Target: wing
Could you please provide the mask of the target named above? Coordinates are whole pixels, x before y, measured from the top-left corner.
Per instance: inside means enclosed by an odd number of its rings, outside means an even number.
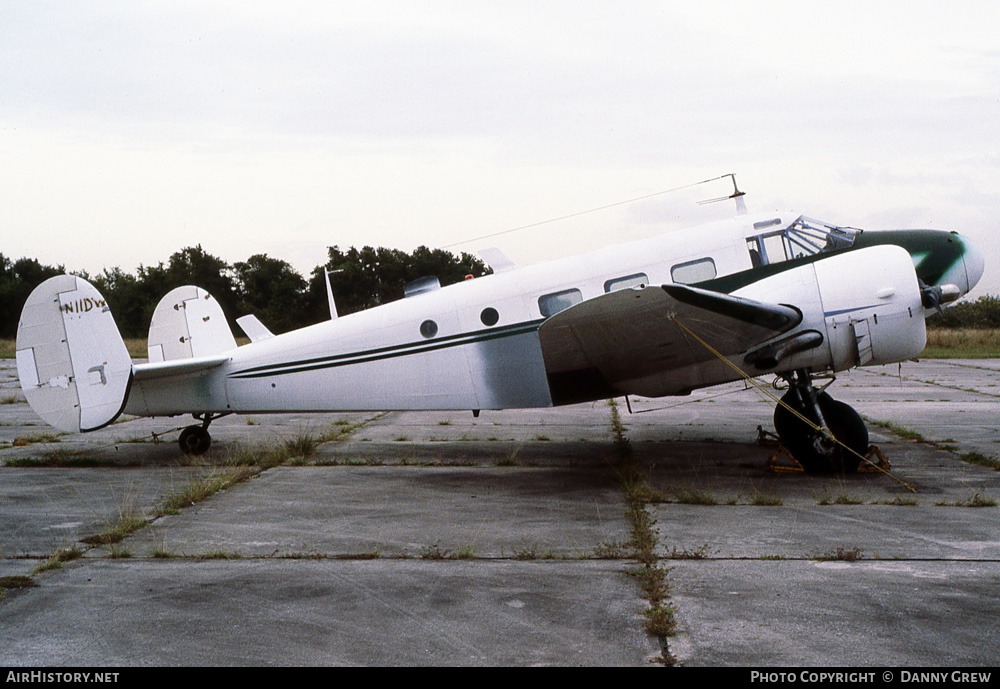
[[[715,355],[681,328],[681,323],[723,355],[741,354],[760,343],[795,327],[802,319],[801,311],[790,306],[769,304],[683,285],[618,290],[578,304],[552,317],[540,326],[539,334],[553,398],[563,402],[596,398],[630,393],[654,396],[675,393],[665,381],[657,381],[658,375],[714,359]]]

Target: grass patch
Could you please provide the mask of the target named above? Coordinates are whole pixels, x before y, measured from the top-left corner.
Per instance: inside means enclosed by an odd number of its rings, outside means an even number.
[[[0,338],[0,358],[7,359],[13,359],[16,355],[16,342],[15,338]]]
[[[147,338],[123,338],[130,357],[135,358],[144,358],[148,357],[148,342]]]
[[[371,560],[380,559],[382,555],[380,550],[374,548],[374,550],[357,553],[350,553],[335,556],[335,559],[342,560]]]
[[[823,553],[815,553],[809,556],[809,559],[820,561],[840,561],[853,562],[863,559],[863,550],[859,548],[851,548],[839,547],[834,550]]]
[[[956,329],[928,328],[927,333],[927,345],[920,358],[960,358],[967,359],[1000,358],[1000,329]]]
[[[876,502],[875,504],[895,506],[917,506],[918,502],[915,498],[907,496],[897,496],[891,500],[885,500]]]
[[[901,425],[886,421],[868,419],[868,423],[875,426],[882,428],[891,432],[901,438],[918,442],[927,442],[919,432]]]
[[[520,449],[519,447],[514,449],[504,457],[501,458],[496,461],[496,466],[501,467],[515,466],[519,465],[518,455]]]
[[[608,540],[600,543],[594,547],[593,558],[610,560],[625,559],[630,555],[631,551],[628,544],[615,540]]]
[[[37,433],[35,434],[15,437],[12,443],[12,447],[26,447],[34,444],[49,443],[57,443],[61,441],[57,434],[49,433]]]
[[[37,584],[30,576],[22,575],[16,575],[12,576],[8,576],[0,577],[0,591],[7,589],[15,589],[35,587]]]
[[[972,464],[991,468],[1000,472],[1000,461],[993,457],[977,452],[969,452],[959,455],[959,459],[965,462]]]
[[[834,497],[825,494],[817,499],[817,505],[857,505],[864,504],[864,500],[850,496],[845,493],[842,493]]]
[[[3,461],[3,466],[26,468],[51,467],[80,468],[91,468],[101,466],[122,466],[118,463],[109,461],[103,461],[87,456],[81,452],[62,449],[47,452],[41,457],[24,457],[8,458]]]
[[[108,545],[117,544],[133,533],[149,525],[149,521],[144,515],[140,514],[132,507],[127,507],[119,509],[119,514],[116,521],[97,534],[81,539],[81,542],[91,545]],[[112,556],[114,556],[114,548],[112,548]]]
[[[673,546],[668,557],[671,559],[686,560],[696,560],[707,559],[709,554],[709,547],[707,543],[691,550],[685,549],[679,549]]]
[[[235,551],[211,550],[196,556],[196,559],[201,560],[231,560],[242,559],[242,555]]]
[[[439,541],[431,545],[427,546],[421,551],[420,558],[428,560],[452,560],[475,559],[475,554],[473,546],[469,545],[459,545],[454,549],[442,548]]]
[[[995,499],[991,498],[980,493],[976,492],[970,497],[964,500],[952,502],[942,501],[935,503],[936,506],[944,506],[967,507],[977,508],[982,507],[996,507],[998,503]]]
[[[653,606],[643,612],[643,614],[646,619],[646,630],[651,634],[661,637],[670,637],[676,634],[677,625],[676,620],[676,608],[672,605],[660,605]]]
[[[514,553],[514,559],[519,561],[548,560],[556,559],[556,553],[550,549],[539,552],[537,545],[531,545],[522,548],[516,549]]]
[[[756,491],[750,495],[750,504],[756,506],[779,506],[783,505],[783,500],[778,496],[777,496]]]
[[[312,434],[305,432],[301,432],[292,437],[284,439],[281,444],[281,454],[289,458],[299,458],[306,459],[314,455],[319,442]]]
[[[17,393],[1,396],[0,399],[0,405],[14,404],[20,401],[20,397]]]
[[[452,551],[449,549],[442,549],[439,541],[431,545],[425,547],[422,551],[420,557],[421,559],[432,560],[442,560],[449,559]]]
[[[680,504],[703,505],[709,506],[718,505],[719,501],[710,493],[691,489],[681,489],[673,491],[676,502]]]
[[[453,559],[475,559],[475,551],[473,545],[458,545],[453,554]]]
[[[247,466],[231,466],[215,470],[209,475],[192,481],[170,495],[165,499],[160,508],[160,514],[175,514],[181,509],[195,504],[233,485],[247,480],[258,473],[254,468]]]
[[[670,653],[666,639],[676,634],[676,608],[667,602],[669,598],[668,568],[663,567],[655,553],[658,536],[655,521],[648,509],[648,503],[652,496],[660,493],[650,485],[646,475],[636,463],[633,448],[625,433],[625,427],[621,420],[616,400],[609,400],[615,454],[619,461],[617,475],[626,500],[626,518],[630,528],[630,536],[626,544],[630,557],[638,561],[640,566],[630,572],[639,579],[640,586],[649,606],[643,613],[646,631],[659,638],[661,647],[660,662],[666,665],[674,665],[677,661]]]
[[[66,548],[55,551],[46,561],[38,565],[32,572],[32,576],[47,571],[61,568],[64,563],[77,559],[83,556],[83,550],[75,545],[69,548]]]

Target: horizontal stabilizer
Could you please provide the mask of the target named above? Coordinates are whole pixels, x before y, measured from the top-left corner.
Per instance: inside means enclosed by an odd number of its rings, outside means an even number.
[[[148,347],[149,362],[156,362],[216,355],[236,348],[236,343],[219,303],[204,289],[190,285],[176,288],[167,293],[160,301],[154,311],[149,328]]]
[[[158,378],[195,373],[215,368],[230,360],[228,355],[193,358],[161,362],[153,362],[145,364],[135,364],[134,369],[134,375],[137,382]]]
[[[249,314],[236,319],[237,323],[252,342],[256,342],[272,338],[275,336],[255,315]]]
[[[501,273],[510,271],[516,269],[516,264],[499,249],[495,247],[482,249],[478,252],[483,261],[491,268],[494,273]]]
[[[22,389],[31,407],[44,421],[63,431],[74,432],[95,430],[112,422],[124,408],[132,379],[132,362],[105,300],[95,287],[81,277],[62,275],[48,279],[33,290],[23,308],[17,331],[16,362]]]

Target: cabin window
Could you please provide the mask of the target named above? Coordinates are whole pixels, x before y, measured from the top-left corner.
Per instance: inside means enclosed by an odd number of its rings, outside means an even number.
[[[717,271],[713,258],[705,258],[676,265],[671,268],[671,278],[674,283],[683,284],[692,284],[715,278],[717,275]]]
[[[546,317],[550,317],[582,301],[582,292],[578,289],[570,289],[541,296],[538,300],[539,309],[542,316]]]
[[[491,307],[488,307],[481,312],[481,322],[488,327],[496,325],[499,320],[499,314],[497,310]]]
[[[644,287],[649,284],[648,277],[642,273],[607,280],[604,284],[604,291],[608,293],[619,290],[637,287]]]
[[[438,325],[432,320],[425,320],[420,326],[420,332],[423,337],[429,339],[435,337],[438,332]]]

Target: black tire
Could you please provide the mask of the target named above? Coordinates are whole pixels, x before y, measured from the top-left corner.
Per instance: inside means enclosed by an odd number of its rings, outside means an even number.
[[[179,437],[178,442],[181,450],[185,455],[192,456],[202,455],[208,450],[211,445],[211,437],[208,430],[198,425],[192,425],[183,429]]]
[[[868,449],[869,439],[868,430],[864,421],[851,406],[836,400],[825,393],[818,394],[817,401],[829,428],[837,440],[847,447],[824,440],[818,440],[820,434],[786,408],[786,403],[815,422],[812,413],[802,408],[793,392],[789,391],[775,409],[774,422],[776,432],[790,452],[808,473],[854,473]]]

